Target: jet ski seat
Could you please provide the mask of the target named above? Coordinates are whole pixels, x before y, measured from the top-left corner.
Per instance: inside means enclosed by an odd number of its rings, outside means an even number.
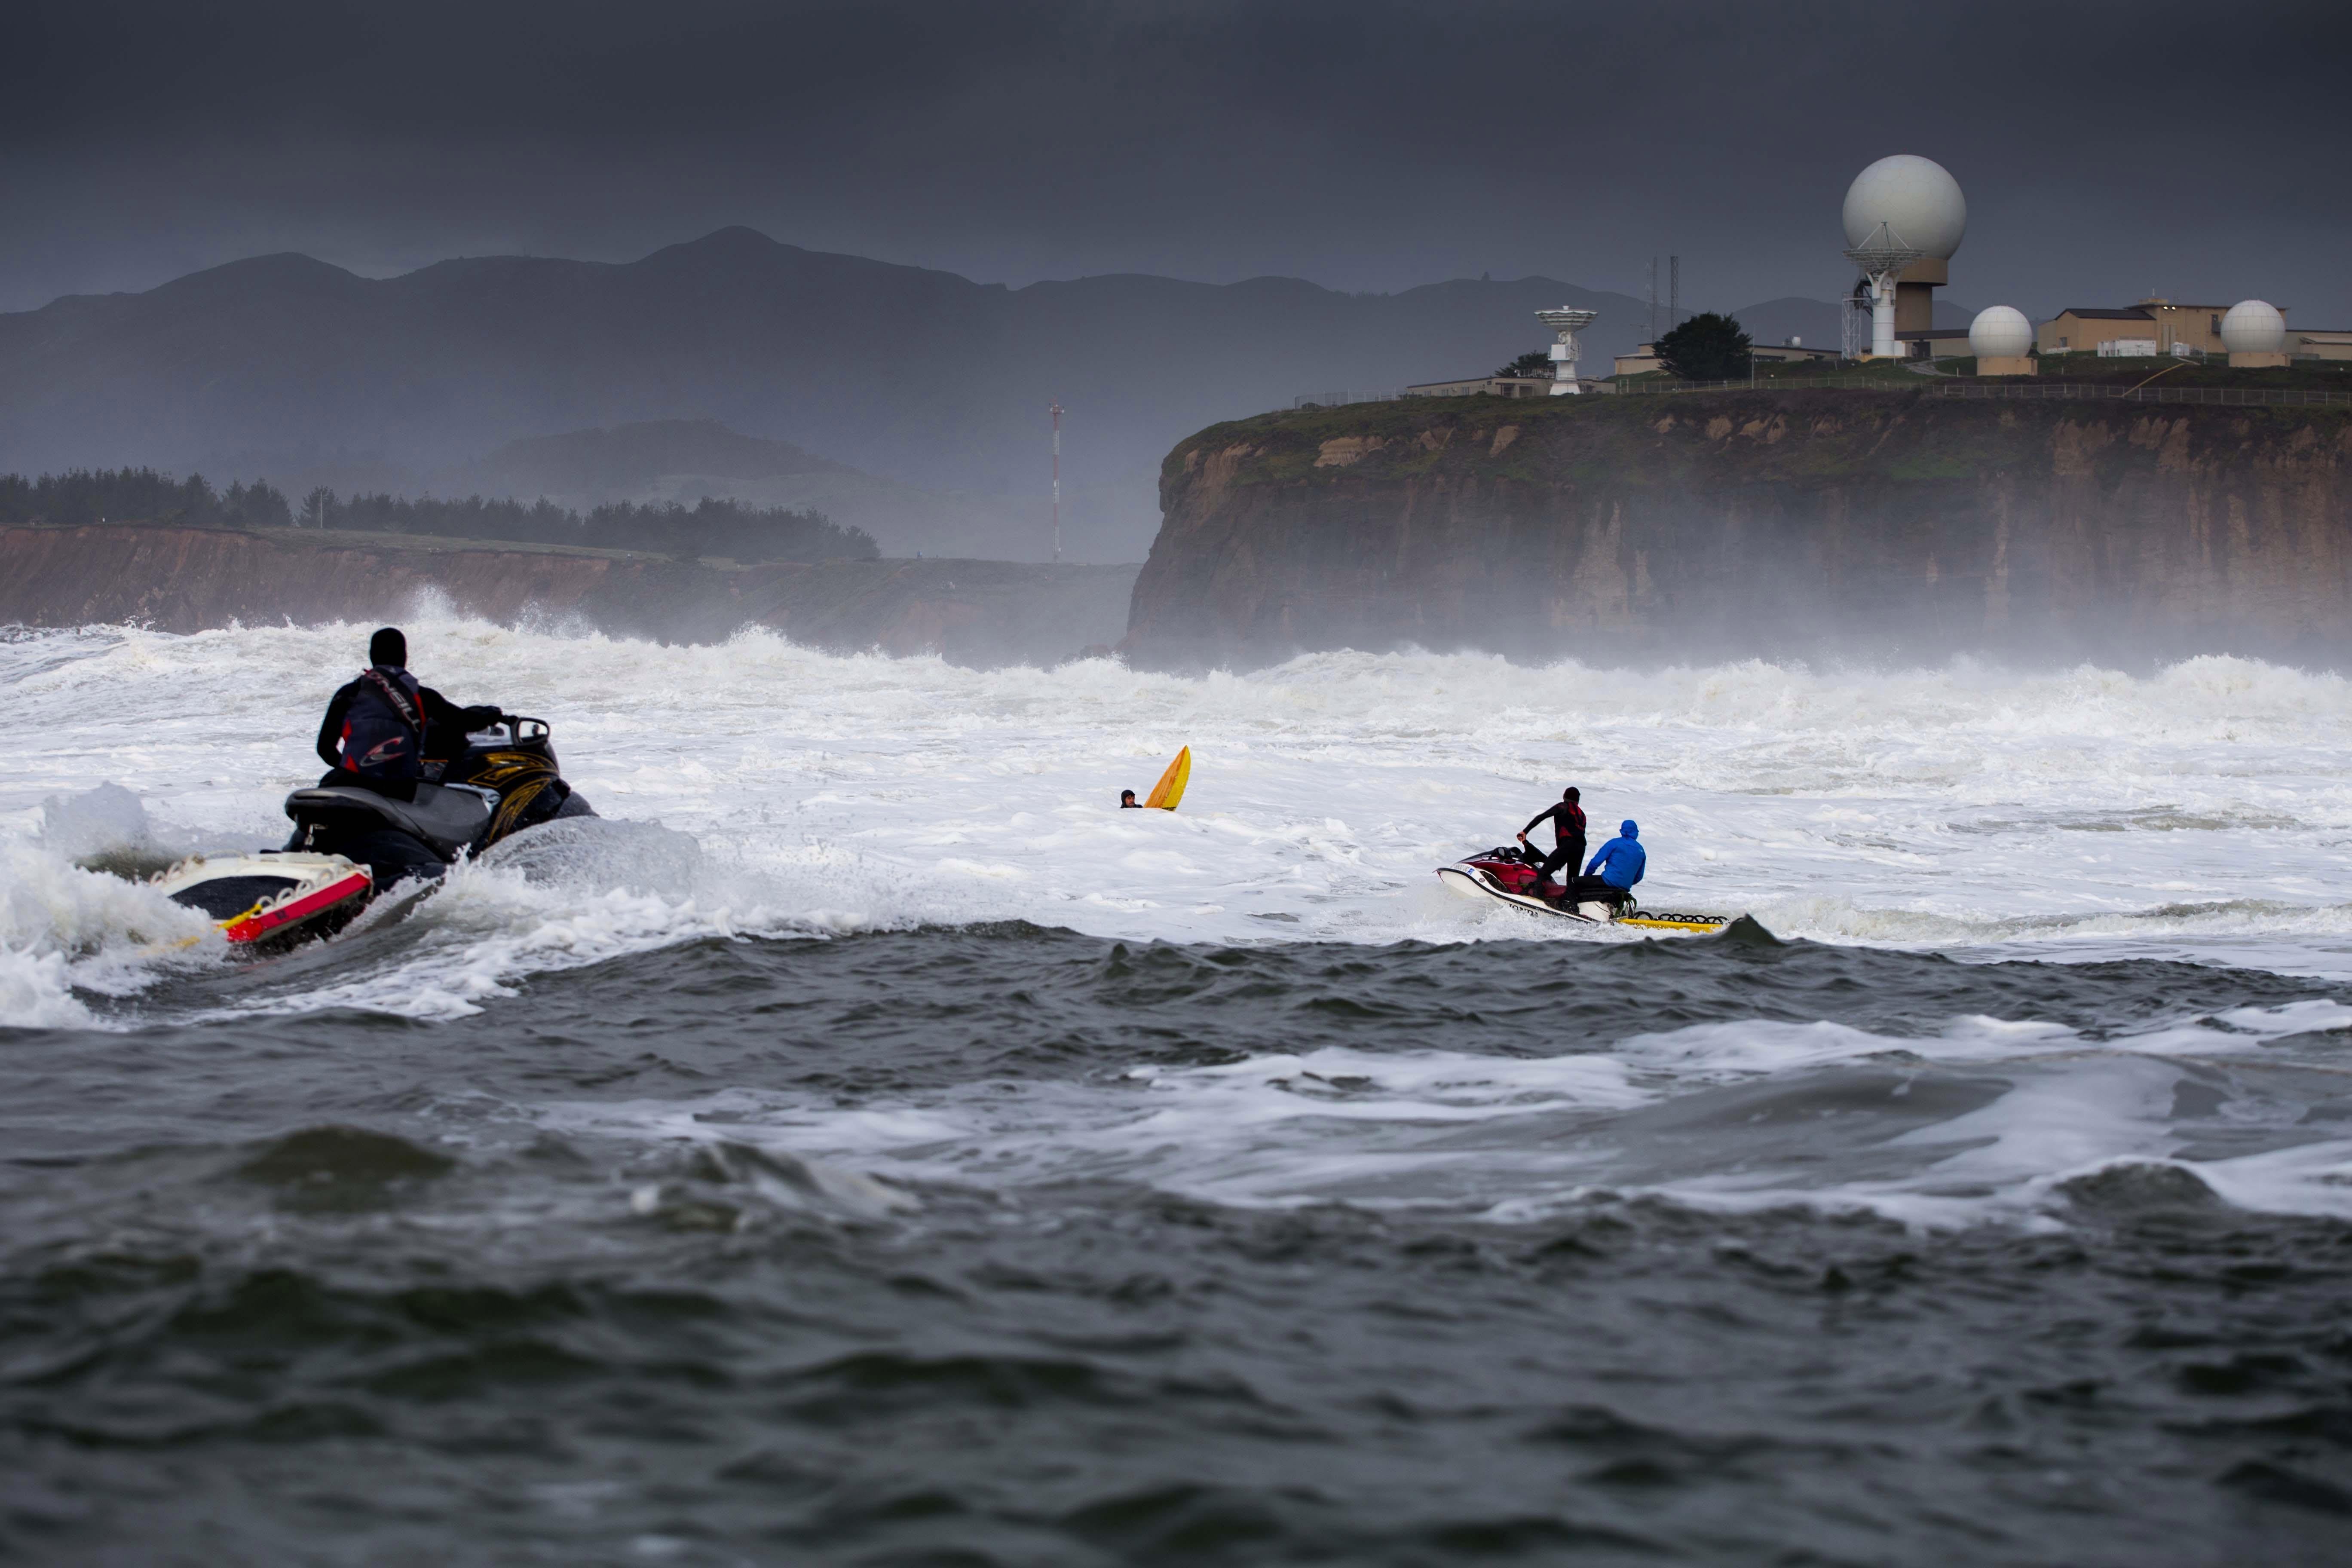
[[[480,837],[490,822],[491,809],[481,795],[467,789],[418,782],[414,801],[401,802],[362,788],[339,785],[294,790],[285,800],[286,814],[294,820],[357,815],[376,820],[424,842],[444,859],[448,861]]]

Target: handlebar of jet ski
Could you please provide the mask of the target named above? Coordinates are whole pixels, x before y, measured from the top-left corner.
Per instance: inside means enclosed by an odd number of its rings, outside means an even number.
[[[513,739],[519,740],[524,737],[523,725],[540,725],[543,731],[546,728],[544,721],[526,716],[502,711],[488,722],[468,731],[477,734],[502,729]]]

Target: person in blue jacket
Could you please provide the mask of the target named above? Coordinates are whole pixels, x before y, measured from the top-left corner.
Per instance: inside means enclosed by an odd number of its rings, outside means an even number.
[[[1643,879],[1646,866],[1646,851],[1638,841],[1638,824],[1631,818],[1621,822],[1620,836],[1605,843],[1584,868],[1584,874],[1570,890],[1569,899],[1578,902],[1590,901],[1622,903],[1629,900],[1632,889]]]

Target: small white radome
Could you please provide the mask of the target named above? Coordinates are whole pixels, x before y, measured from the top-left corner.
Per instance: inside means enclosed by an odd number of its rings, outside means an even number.
[[[2010,306],[1997,305],[1983,310],[1973,319],[1968,337],[1971,350],[1979,358],[2013,358],[2025,356],[2034,345],[2034,331],[2030,320],[2021,311]]]
[[[2232,306],[2222,319],[2220,333],[2224,348],[2234,353],[2278,353],[2285,346],[2285,325],[2283,313],[2266,301],[2247,299]]]

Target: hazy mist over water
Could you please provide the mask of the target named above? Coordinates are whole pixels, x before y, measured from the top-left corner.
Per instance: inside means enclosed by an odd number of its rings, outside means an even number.
[[[0,647],[12,773],[0,791],[0,1542],[76,1561],[1381,1562],[1624,1560],[2185,1563],[2324,1552],[2352,1499],[2345,1451],[2352,822],[2342,678],[2219,658],[2156,671],[1523,667],[1484,657],[1318,655],[1250,676],[1144,676],[1099,660],[1042,672],[813,654],[767,636],[686,649],[436,620],[408,626],[416,668],[453,695],[541,714],[602,820],[510,842],[406,913],[265,964],[152,948],[199,923],[94,865],[274,839],[278,795],[309,774],[307,724],[366,628],[20,632]],[[1599,825],[1641,819],[1652,904],[1752,912],[1767,930],[1692,941],[1565,931],[1442,895],[1430,868],[1508,834],[1571,781]],[[1182,742],[1196,763],[1182,811],[1117,812]]]

